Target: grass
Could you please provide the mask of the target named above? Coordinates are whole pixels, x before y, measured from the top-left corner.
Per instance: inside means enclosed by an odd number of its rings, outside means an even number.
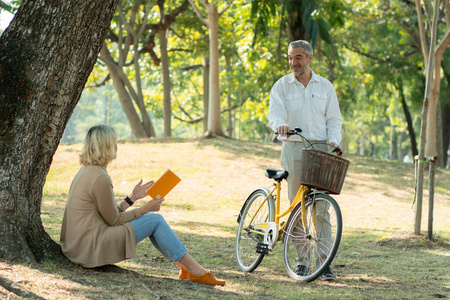
[[[130,192],[139,179],[155,179],[170,166],[183,180],[166,198],[161,212],[188,249],[193,257],[219,277],[227,280],[225,287],[209,287],[177,279],[177,267],[163,258],[147,240],[139,244],[136,258],[112,266],[91,270],[74,265],[51,262],[29,265],[14,265],[0,262],[0,276],[15,282],[20,286],[45,299],[298,299],[302,298],[325,299],[428,299],[450,297],[450,170],[437,170],[434,219],[434,238],[431,242],[423,235],[413,236],[414,214],[412,203],[414,196],[414,166],[405,163],[355,156],[347,156],[351,163],[342,194],[335,197],[341,206],[344,222],[344,230],[340,248],[332,266],[339,279],[332,283],[318,281],[302,283],[291,280],[284,269],[281,242],[253,273],[243,273],[238,270],[235,260],[235,236],[237,215],[247,195],[256,187],[270,185],[271,181],[263,176],[266,167],[279,168],[280,145],[252,143],[225,139],[201,140],[170,139],[133,142],[129,141],[119,144],[119,156],[108,169],[114,183],[118,200]],[[41,218],[48,233],[55,241],[59,241],[59,232],[66,199],[71,180],[78,170],[78,151],[81,145],[60,145],[55,157],[44,188]],[[425,190],[422,234],[426,234],[428,194]],[[18,298],[0,287],[0,298]]]

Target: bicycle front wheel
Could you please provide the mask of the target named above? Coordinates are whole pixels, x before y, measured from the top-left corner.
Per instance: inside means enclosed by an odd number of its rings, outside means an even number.
[[[247,199],[240,213],[238,220],[239,224],[236,237],[236,258],[239,269],[245,272],[251,272],[256,269],[263,259],[265,254],[256,252],[256,247],[258,243],[263,243],[264,238],[265,228],[268,222],[273,222],[274,220],[275,207],[273,197],[269,196],[269,190],[265,188],[261,188],[254,191]]]
[[[322,194],[313,196],[309,196],[305,206],[305,224],[303,224],[302,217],[302,209],[300,204],[296,206],[290,216],[286,228],[283,239],[284,245],[284,263],[289,276],[294,279],[307,282],[312,281],[319,277],[323,272],[331,263],[338,249],[342,232],[342,217],[340,209],[336,201],[328,195]]]

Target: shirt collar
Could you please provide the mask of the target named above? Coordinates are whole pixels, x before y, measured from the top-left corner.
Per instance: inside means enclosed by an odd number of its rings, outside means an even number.
[[[289,74],[288,83],[293,83],[297,80],[296,79],[293,73],[292,72]],[[312,73],[312,76],[310,81],[314,81],[319,82],[318,77],[312,69],[310,69]]]

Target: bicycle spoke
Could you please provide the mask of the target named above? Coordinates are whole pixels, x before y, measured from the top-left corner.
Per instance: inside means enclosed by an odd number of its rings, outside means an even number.
[[[257,253],[256,250],[257,244],[263,242],[265,230],[261,225],[274,220],[274,205],[272,197],[268,197],[269,192],[264,189],[258,189],[249,198],[243,208],[236,238],[236,255],[238,266],[242,271],[251,272],[259,265],[265,254]]]
[[[339,208],[335,200],[326,195],[320,195],[313,202],[309,202],[305,205],[306,228],[303,227],[301,207],[296,208],[292,213],[285,231],[284,246],[284,260],[286,268],[290,277],[299,280],[308,281],[315,280],[331,262],[337,250],[339,244],[342,227],[342,222]],[[299,266],[304,266],[299,274],[295,273]]]

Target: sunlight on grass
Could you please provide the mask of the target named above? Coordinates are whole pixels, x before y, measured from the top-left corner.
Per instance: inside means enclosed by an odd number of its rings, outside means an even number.
[[[414,166],[396,162],[349,155],[351,163],[342,194],[334,196],[342,209],[344,230],[340,247],[332,266],[339,278],[334,284],[318,280],[307,284],[294,281],[287,276],[283,261],[283,245],[280,241],[252,274],[238,271],[235,256],[235,237],[238,213],[247,196],[257,187],[267,187],[273,183],[264,176],[264,168],[280,168],[279,156],[280,144],[260,144],[224,139],[200,140],[161,142],[150,140],[140,143],[120,142],[118,158],[107,169],[113,180],[117,199],[124,198],[140,179],[155,180],[169,167],[183,179],[166,198],[160,212],[189,250],[192,256],[228,283],[225,287],[207,287],[177,279],[179,269],[163,257],[147,239],[138,245],[136,258],[117,264],[118,273],[85,269],[72,265],[62,266],[48,262],[43,264],[47,270],[14,266],[10,273],[6,267],[0,269],[0,276],[23,273],[28,286],[47,299],[76,299],[75,295],[87,299],[109,298],[126,299],[146,299],[150,297],[143,284],[159,295],[175,299],[283,299],[318,298],[367,299],[375,296],[388,299],[403,298],[407,299],[428,298],[435,293],[450,296],[450,290],[444,288],[448,283],[450,247],[450,170],[439,170],[436,183],[434,226],[435,241],[428,241],[424,235],[419,237],[412,235],[414,211],[412,205],[414,194]],[[59,234],[66,198],[71,181],[79,169],[78,156],[80,145],[60,145],[54,158],[44,189],[41,217],[46,230],[55,241],[59,241]],[[428,204],[425,190],[422,233],[426,233]],[[56,286],[51,281],[56,281],[59,289],[52,288],[54,295],[49,295],[44,289]],[[288,206],[284,184],[282,209]],[[429,269],[443,275],[435,277]]]

